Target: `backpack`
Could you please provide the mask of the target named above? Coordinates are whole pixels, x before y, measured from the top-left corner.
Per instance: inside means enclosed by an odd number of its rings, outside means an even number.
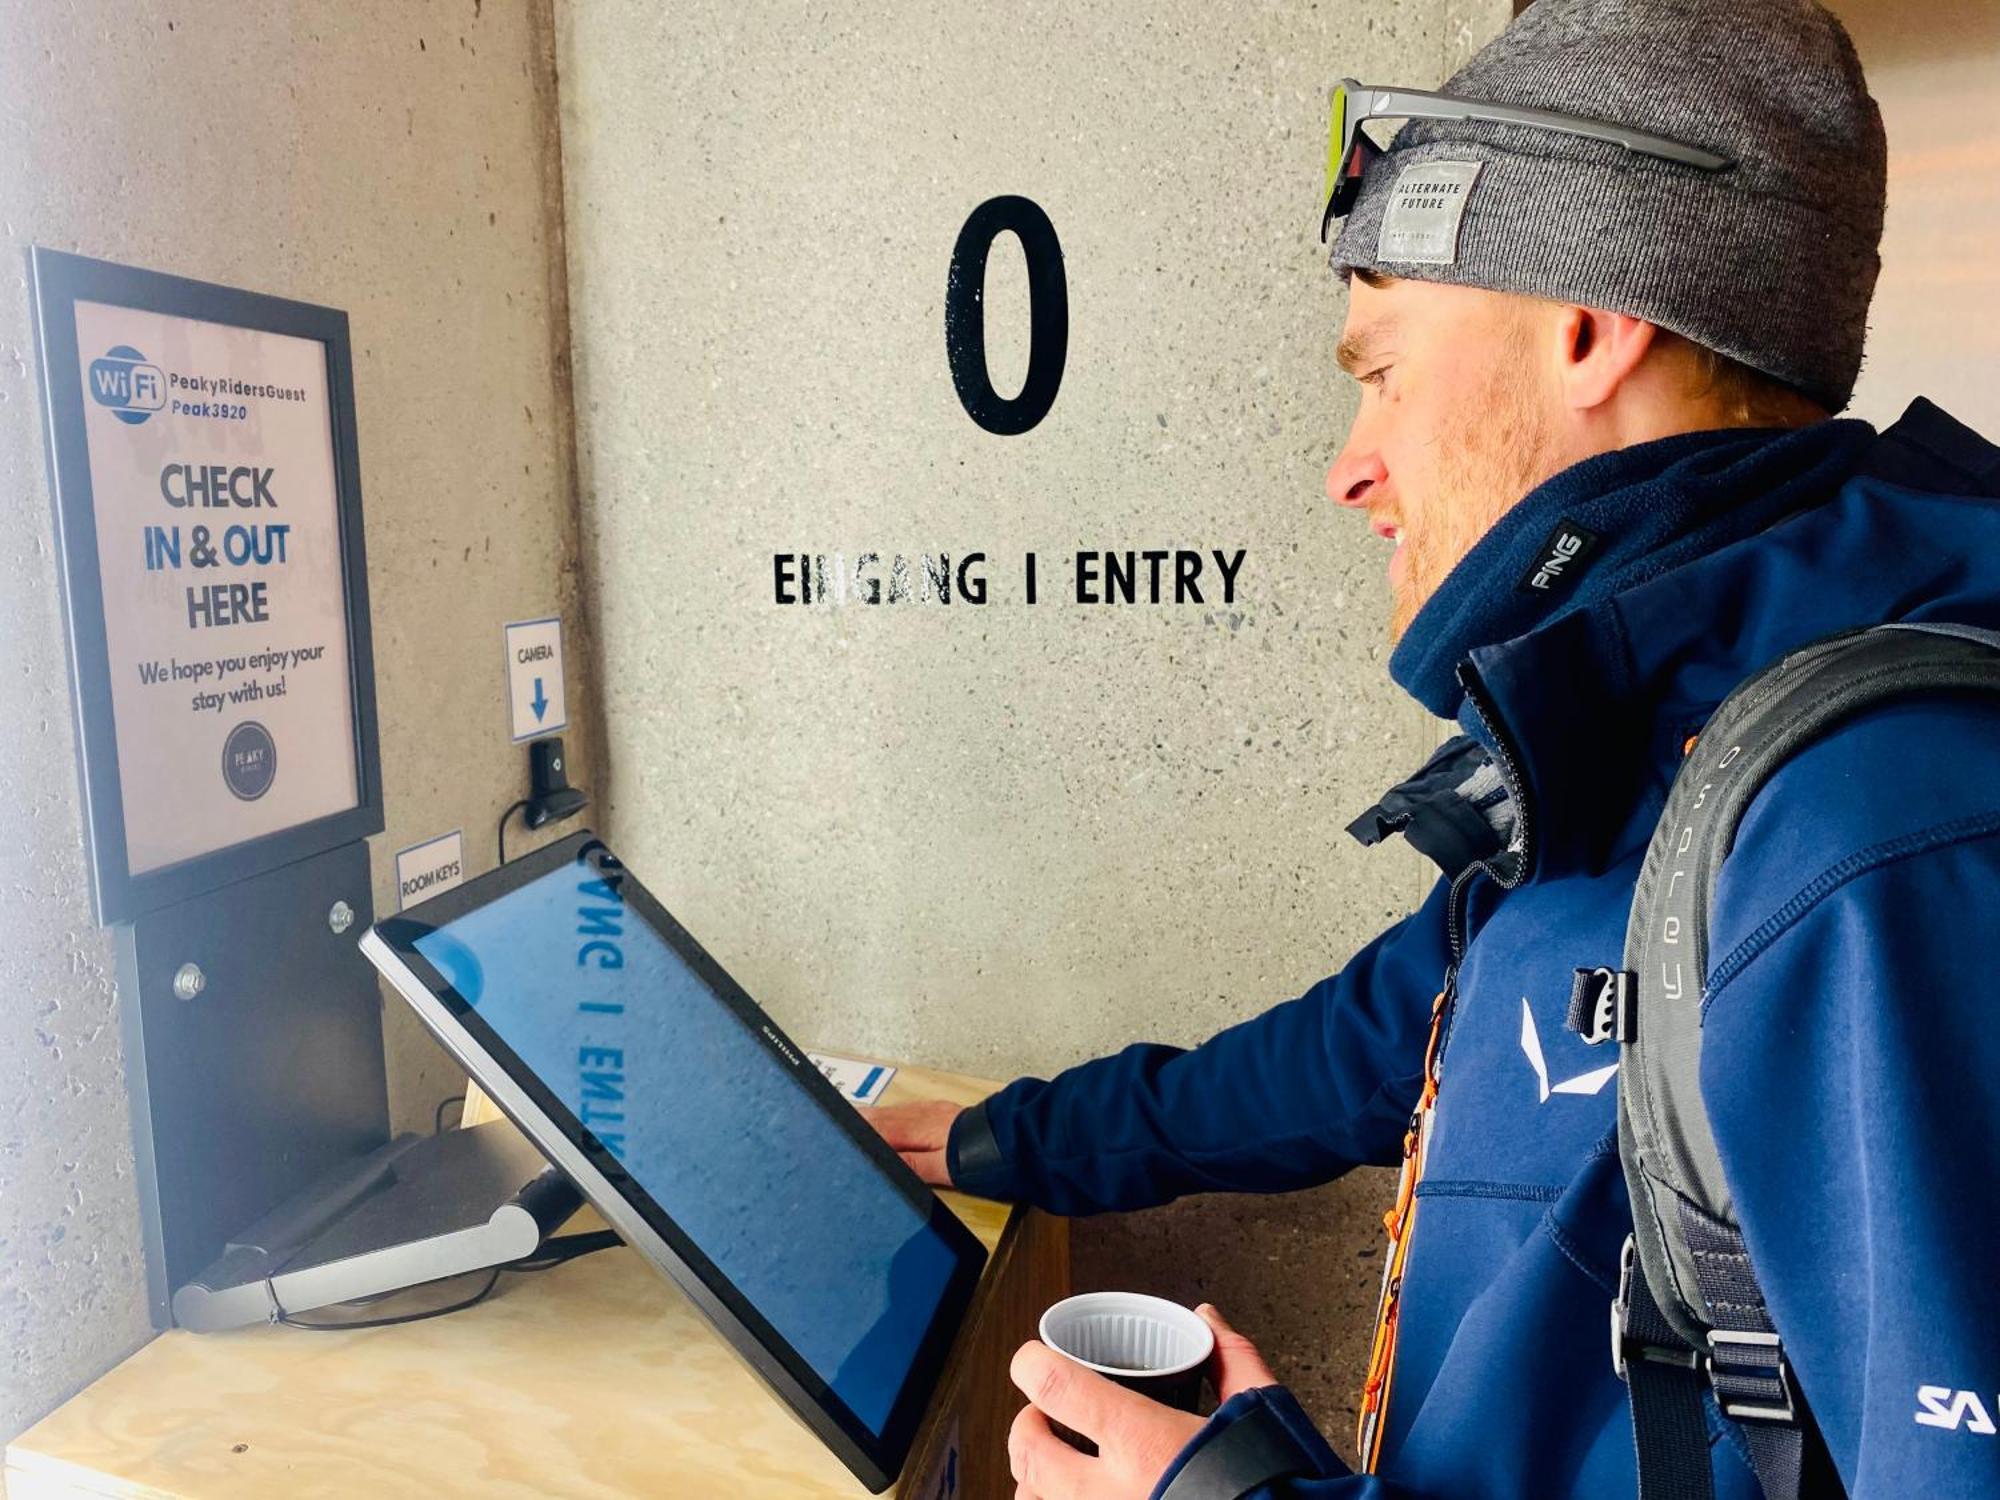
[[[1740,819],[1757,792],[1786,759],[1856,714],[1885,701],[1923,692],[2000,692],[2000,632],[1951,624],[1902,622],[1841,632],[1796,649],[1737,686],[1691,743],[1645,855],[1628,919],[1622,966],[1577,969],[1567,1024],[1591,1043],[1617,1042],[1619,1143],[1635,1229],[1625,1243],[1611,1319],[1612,1362],[1630,1394],[1642,1500],[1713,1500],[1703,1389],[1712,1390],[1722,1415],[1738,1425],[1765,1500],[1840,1494],[1839,1481],[1797,1390],[1736,1218],[1699,1087],[1709,905]]]

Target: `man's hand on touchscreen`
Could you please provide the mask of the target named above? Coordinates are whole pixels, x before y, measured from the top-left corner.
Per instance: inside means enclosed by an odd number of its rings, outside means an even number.
[[[959,1105],[934,1100],[875,1106],[860,1111],[925,1183],[938,1187],[952,1187],[947,1167],[945,1149],[952,1124],[962,1109]]]

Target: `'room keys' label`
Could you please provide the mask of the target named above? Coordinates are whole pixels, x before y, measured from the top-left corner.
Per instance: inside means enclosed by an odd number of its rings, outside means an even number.
[[[455,831],[399,851],[396,857],[396,873],[399,910],[407,908],[431,896],[460,884],[464,876],[462,830]]]

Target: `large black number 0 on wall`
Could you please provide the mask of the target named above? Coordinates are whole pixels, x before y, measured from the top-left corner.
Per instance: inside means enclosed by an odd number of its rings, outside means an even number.
[[[957,393],[968,415],[983,428],[998,435],[1017,435],[1035,427],[1053,406],[1066,364],[1068,311],[1066,281],[1059,241],[1050,219],[1035,203],[1021,196],[1007,195],[989,199],[974,210],[961,230],[951,258],[945,302],[945,326],[948,360]],[[1023,388],[1013,399],[1002,398],[991,384],[987,366],[983,288],[988,257],[995,237],[1011,229],[1018,237],[1025,253],[1030,292],[1031,336],[1028,368]]]

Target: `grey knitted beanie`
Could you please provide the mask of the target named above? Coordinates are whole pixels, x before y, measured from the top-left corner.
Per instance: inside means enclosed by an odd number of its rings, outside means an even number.
[[[1880,116],[1846,31],[1816,0],[1537,0],[1442,88],[1446,95],[1543,108],[1639,128],[1727,155],[1736,165],[1716,173],[1628,151],[1622,146],[1524,125],[1412,120],[1369,168],[1330,254],[1333,267],[1524,293],[1638,316],[1781,380],[1836,412],[1847,405],[1859,370],[1884,214],[1886,151]],[[1470,184],[1443,202],[1421,188],[1440,181]],[[1399,221],[1420,221],[1421,233],[1398,233]]]

